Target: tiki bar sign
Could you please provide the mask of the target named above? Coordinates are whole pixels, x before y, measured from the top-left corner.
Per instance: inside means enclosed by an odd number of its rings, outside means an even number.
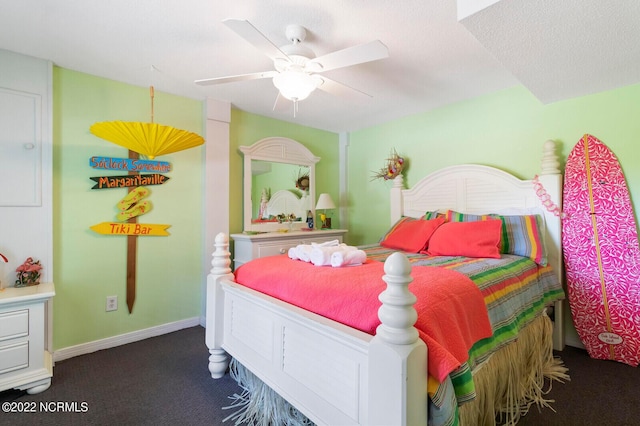
[[[168,236],[167,228],[171,226],[164,224],[149,224],[127,223],[103,222],[101,223],[90,227],[94,232],[105,235],[126,235],[141,236],[145,235],[150,236]]]

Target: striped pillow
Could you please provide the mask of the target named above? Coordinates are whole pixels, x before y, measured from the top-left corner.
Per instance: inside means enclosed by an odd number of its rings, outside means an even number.
[[[423,217],[424,220],[428,220],[435,219],[440,217],[444,217],[444,215],[437,210],[433,211],[427,211]]]
[[[458,212],[452,210],[448,210],[445,215],[447,221],[454,221],[463,222],[496,219],[502,220],[502,228],[500,248],[501,253],[517,255],[530,258],[538,264],[542,266],[546,266],[548,261],[543,239],[544,231],[544,223],[543,218],[539,215],[499,215],[495,214],[481,215],[466,214]]]

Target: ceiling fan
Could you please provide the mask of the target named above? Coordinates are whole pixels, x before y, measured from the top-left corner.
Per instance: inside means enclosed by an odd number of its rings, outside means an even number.
[[[266,78],[272,78],[274,84],[282,97],[292,101],[297,109],[297,102],[307,98],[316,88],[337,96],[370,98],[370,95],[319,74],[323,72],[381,59],[388,57],[388,48],[379,40],[354,46],[317,57],[311,49],[302,43],[306,37],[306,29],[299,25],[287,25],[285,35],[292,43],[279,48],[249,22],[245,20],[228,19],[223,21],[225,25],[256,47],[273,60],[275,70],[223,77],[195,80],[197,85],[211,85]],[[278,102],[278,96],[274,110]]]

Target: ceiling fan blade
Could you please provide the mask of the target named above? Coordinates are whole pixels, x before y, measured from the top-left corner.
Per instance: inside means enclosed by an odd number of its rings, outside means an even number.
[[[285,53],[265,36],[247,20],[227,19],[222,22],[228,27],[240,36],[260,50],[270,58],[273,60],[280,58],[285,60],[290,61],[289,57]]]
[[[267,71],[265,72],[251,73],[232,76],[214,78],[195,80],[195,84],[206,86],[207,85],[221,84],[234,82],[266,78],[272,77],[279,73],[275,71]]]
[[[317,88],[321,90],[338,97],[358,102],[360,102],[371,99],[373,97],[366,93],[346,85],[322,76],[323,83]]]
[[[358,64],[377,60],[389,57],[388,48],[381,41],[376,40],[371,42],[351,47],[344,49],[318,57],[309,61],[311,67],[315,64],[320,64],[322,68],[314,72],[322,72],[338,68],[346,67]]]

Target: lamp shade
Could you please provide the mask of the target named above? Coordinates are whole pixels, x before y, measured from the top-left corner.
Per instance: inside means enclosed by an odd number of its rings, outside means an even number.
[[[319,195],[318,201],[316,206],[316,210],[334,209],[336,208],[335,204],[332,199],[328,193],[323,193]]]

